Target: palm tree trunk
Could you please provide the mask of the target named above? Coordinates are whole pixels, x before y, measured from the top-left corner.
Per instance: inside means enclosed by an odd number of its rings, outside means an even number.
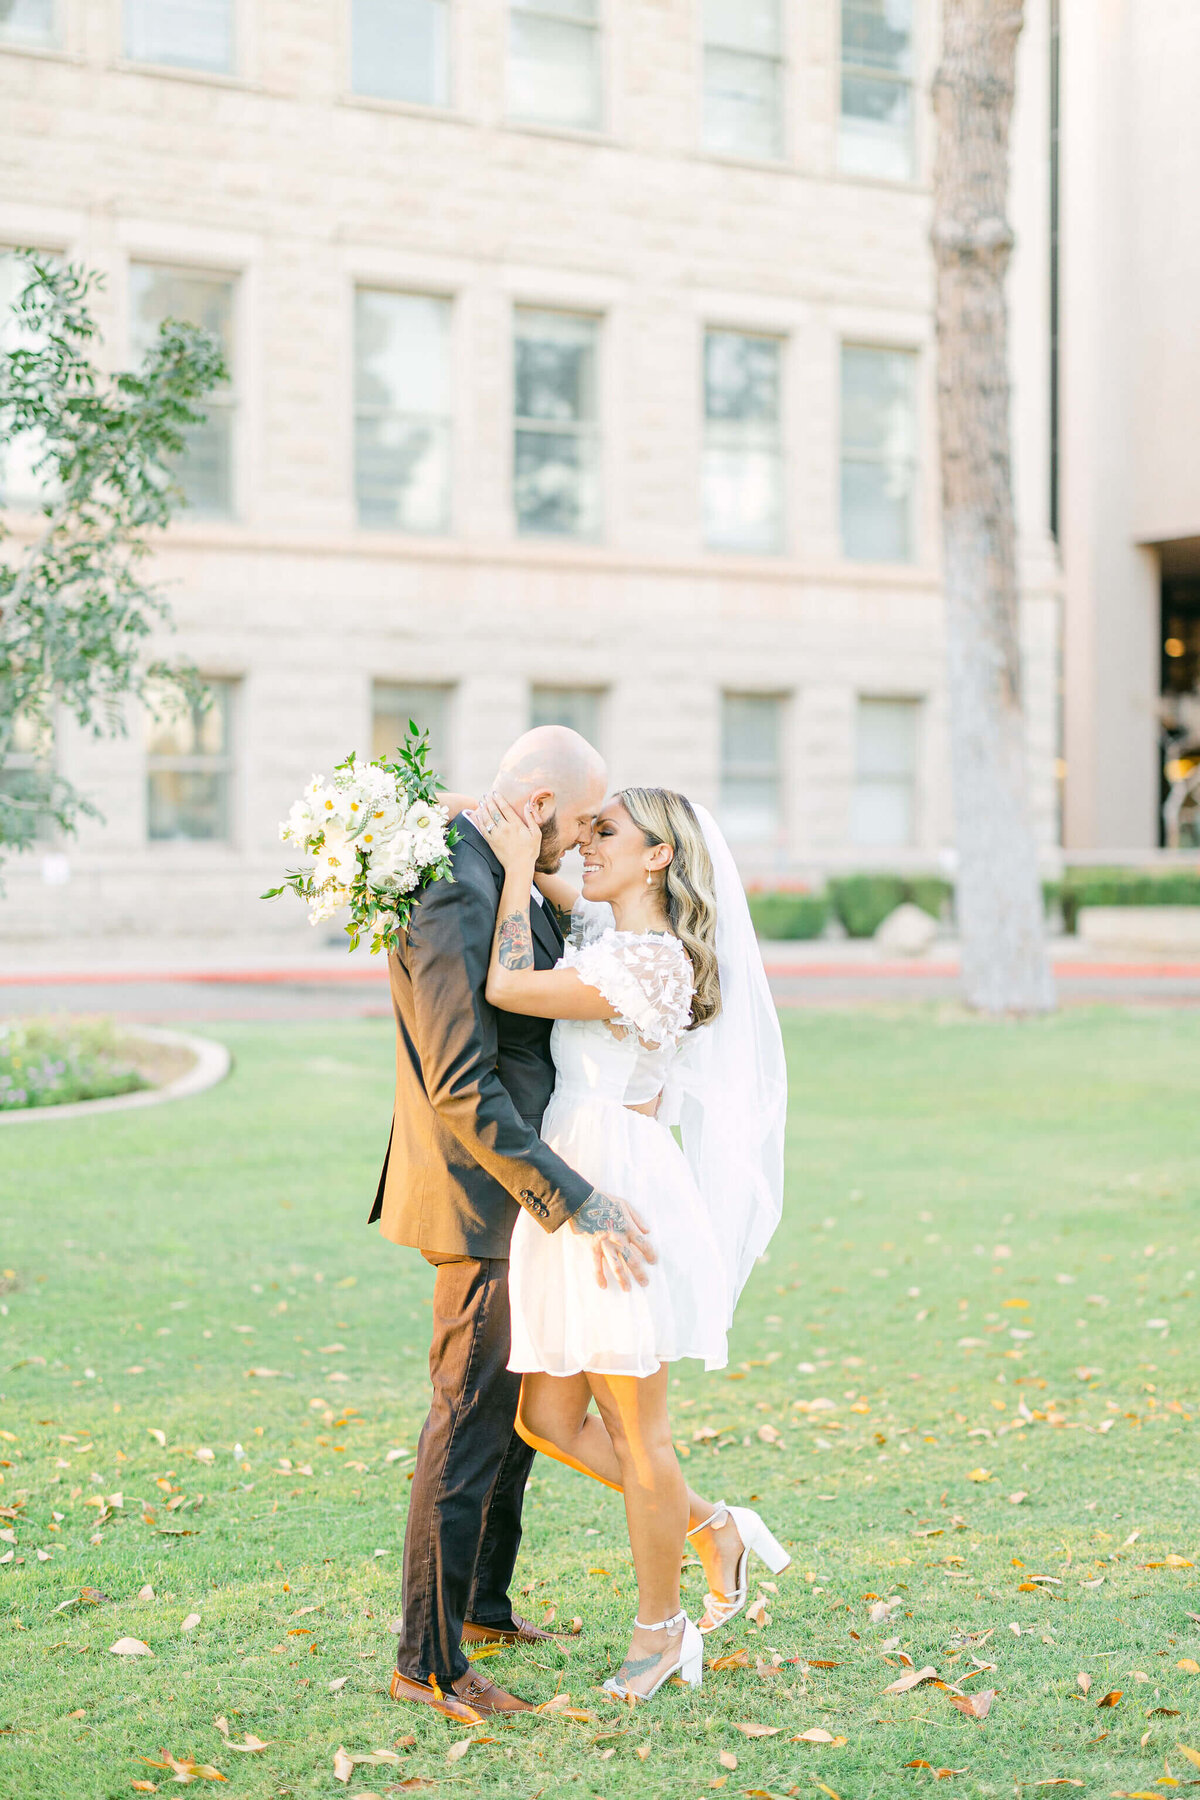
[[[1006,275],[1014,237],[1006,217],[1009,135],[1023,0],[943,0],[943,58],[933,84],[937,137],[932,239],[937,271],[938,402],[941,457],[950,729],[963,983],[968,1004],[993,1014],[1047,1011],[1056,1003],[1045,947],[1039,869],[1028,796],[1010,448]]]

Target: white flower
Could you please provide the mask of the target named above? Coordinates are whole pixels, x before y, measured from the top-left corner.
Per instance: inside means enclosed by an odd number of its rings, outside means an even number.
[[[405,819],[405,827],[410,831],[422,834],[444,830],[447,820],[445,809],[431,802],[418,801],[409,806]]]
[[[287,819],[280,824],[279,831],[281,841],[304,845],[308,837],[315,830],[314,816],[308,804],[303,800],[293,803]]]

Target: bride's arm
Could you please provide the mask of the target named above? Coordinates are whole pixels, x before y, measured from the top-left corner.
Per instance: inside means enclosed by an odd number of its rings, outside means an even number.
[[[487,840],[506,869],[485,989],[488,1002],[504,1010],[543,1018],[588,1019],[612,1019],[616,1010],[595,988],[587,986],[572,969],[535,970],[530,919],[531,883],[541,838],[539,829],[497,796],[489,796],[484,803],[491,826]]]

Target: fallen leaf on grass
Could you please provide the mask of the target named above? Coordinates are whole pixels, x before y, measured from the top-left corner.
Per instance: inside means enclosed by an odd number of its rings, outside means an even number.
[[[1039,1788],[1067,1785],[1075,1787],[1082,1787],[1086,1784],[1081,1780],[1074,1778],[1046,1778],[1035,1782],[1029,1785]]]
[[[1116,1706],[1122,1697],[1123,1690],[1112,1690],[1104,1695],[1096,1704],[1098,1708],[1111,1708]]]
[[[1027,1491],[1019,1490],[1008,1495],[1008,1500],[1010,1504],[1018,1505],[1025,1501],[1028,1497]]]
[[[130,1785],[134,1791],[154,1793],[158,1791],[156,1783],[150,1781],[138,1779],[133,1779]]]
[[[148,1434],[154,1438],[160,1447],[166,1448],[166,1437],[164,1432],[157,1428],[147,1428]]]
[[[191,1632],[198,1626],[201,1621],[201,1616],[197,1613],[190,1613],[183,1621],[180,1628],[182,1632],[187,1633]]]
[[[353,1775],[354,1763],[343,1747],[339,1747],[334,1753],[333,1762],[333,1773],[336,1780],[347,1784]]]
[[[708,1666],[713,1672],[737,1668],[748,1668],[750,1660],[749,1652],[745,1647],[738,1650],[721,1656],[711,1660]]]
[[[761,1631],[771,1624],[771,1615],[767,1612],[765,1597],[760,1594],[752,1605],[746,1609],[746,1621],[756,1624]]]
[[[571,1695],[567,1692],[560,1692],[535,1709],[540,1713],[554,1714],[571,1718],[581,1722],[590,1722],[593,1715],[586,1711],[571,1705]]]
[[[1181,1754],[1196,1767],[1200,1768],[1200,1752],[1181,1743],[1177,1743],[1176,1747],[1180,1754]]]
[[[147,1643],[129,1636],[118,1639],[110,1648],[110,1654],[128,1656],[154,1656]]]
[[[722,1749],[719,1753],[719,1761],[721,1766],[728,1770],[735,1770],[738,1766],[738,1759],[735,1753]]]
[[[1092,1678],[1089,1672],[1080,1672],[1076,1678],[1077,1684],[1084,1695],[1088,1693],[1092,1684]]]
[[[455,1762],[465,1756],[471,1747],[472,1741],[469,1737],[455,1742],[446,1753],[446,1761]]]
[[[983,1690],[970,1695],[950,1695],[950,1704],[965,1715],[981,1721],[987,1717],[996,1694],[996,1690]]]
[[[883,1694],[896,1694],[906,1692],[928,1680],[938,1680],[937,1670],[932,1666],[926,1666],[919,1670],[909,1670],[896,1681],[883,1690]]]
[[[978,1483],[985,1483],[991,1480],[992,1476],[990,1471],[982,1467],[978,1467],[968,1472],[968,1479],[973,1482]]]
[[[813,1727],[789,1739],[790,1742],[805,1742],[827,1744],[837,1747],[844,1746],[848,1741],[846,1737],[840,1735],[836,1736],[819,1727]]]
[[[53,1609],[52,1615],[82,1605],[96,1605],[111,1601],[112,1597],[105,1594],[95,1587],[83,1587],[76,1596],[61,1603]],[[153,1597],[152,1589],[148,1596],[143,1589],[138,1598]]]
[[[164,1760],[160,1761],[146,1757],[141,1759],[151,1766],[173,1770],[176,1782],[186,1785],[195,1780],[218,1781],[223,1782],[228,1779],[212,1765],[204,1763],[197,1763],[189,1758],[177,1759],[163,1748],[159,1753]]]
[[[350,1676],[343,1676],[334,1679],[328,1685],[328,1691],[333,1692],[339,1692],[350,1680]]]
[[[829,1800],[841,1800],[841,1797],[833,1790],[814,1776],[810,1778],[816,1787],[829,1797]]]
[[[1194,1658],[1183,1658],[1177,1662],[1176,1667],[1182,1671],[1192,1674],[1200,1674],[1200,1664]]]
[[[753,1722],[735,1722],[734,1727],[748,1737],[753,1738],[763,1738],[778,1735],[784,1728],[770,1727]]]
[[[1172,1553],[1163,1560],[1143,1563],[1136,1566],[1140,1569],[1158,1569],[1165,1568],[1180,1569],[1193,1568],[1195,1564],[1179,1555]]]

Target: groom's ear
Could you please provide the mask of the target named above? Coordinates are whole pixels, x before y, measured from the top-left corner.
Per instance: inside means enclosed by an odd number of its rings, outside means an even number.
[[[550,789],[543,789],[532,792],[527,802],[527,810],[531,818],[541,826],[552,814],[555,806],[555,795]]]

